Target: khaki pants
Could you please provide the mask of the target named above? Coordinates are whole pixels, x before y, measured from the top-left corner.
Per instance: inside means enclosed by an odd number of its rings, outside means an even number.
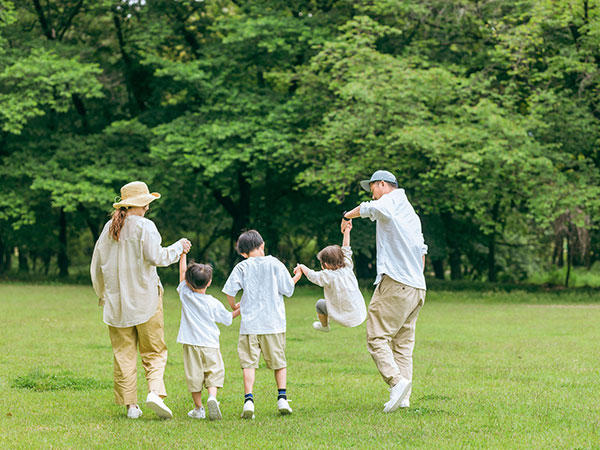
[[[384,276],[376,288],[368,308],[367,323],[367,347],[384,381],[393,387],[402,377],[412,381],[412,358],[415,340],[415,328],[418,314],[425,301],[425,290],[407,286],[394,280],[388,276]]]
[[[109,326],[109,333],[113,349],[114,359],[114,390],[116,404],[125,405],[137,404],[137,352],[138,346],[148,385],[148,391],[156,391],[160,397],[167,397],[163,379],[167,358],[167,349],[164,339],[164,330],[162,296],[160,297],[157,312],[145,323],[135,326],[123,328],[117,328]]]

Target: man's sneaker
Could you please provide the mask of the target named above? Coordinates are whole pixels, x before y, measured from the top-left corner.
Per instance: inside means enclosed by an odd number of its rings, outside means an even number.
[[[136,419],[142,416],[142,412],[138,405],[132,405],[134,406],[129,407],[127,413],[127,418],[132,419]]]
[[[408,398],[409,397],[405,397],[401,402],[399,407],[402,408],[409,408],[410,406],[410,402]]]
[[[253,419],[255,418],[254,411],[254,402],[249,400],[244,403],[243,408],[241,415],[241,418],[248,419]]]
[[[322,325],[320,321],[317,321],[313,322],[313,328],[318,331],[325,332],[329,332],[330,330],[330,329],[329,325],[325,326]]]
[[[288,415],[292,413],[292,409],[289,404],[288,400],[283,398],[279,398],[277,402],[277,406],[279,411],[282,415]]]
[[[170,409],[166,406],[164,402],[156,393],[152,391],[148,395],[146,401],[146,405],[156,413],[160,418],[164,419],[168,419],[172,418],[172,413]]]
[[[390,390],[390,400],[384,404],[384,413],[389,413],[395,411],[400,405],[402,401],[407,395],[412,383],[408,380],[402,377],[399,382]]]
[[[188,417],[196,419],[205,419],[206,416],[204,407],[199,407],[201,408],[196,408],[188,412]]]
[[[214,396],[210,396],[207,401],[207,406],[209,413],[209,419],[212,420],[220,420],[222,419],[222,415],[219,407],[219,403]]]

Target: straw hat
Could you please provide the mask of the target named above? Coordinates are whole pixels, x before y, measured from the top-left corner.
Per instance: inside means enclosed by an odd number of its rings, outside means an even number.
[[[134,181],[123,186],[120,191],[121,193],[121,199],[118,203],[113,203],[113,207],[117,209],[123,207],[142,207],[161,197],[161,196],[158,192],[150,193],[146,183],[139,181]]]

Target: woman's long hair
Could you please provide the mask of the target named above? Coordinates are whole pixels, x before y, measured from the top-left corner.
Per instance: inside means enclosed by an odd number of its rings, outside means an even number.
[[[115,210],[112,215],[112,222],[109,230],[109,234],[115,241],[119,241],[120,232],[124,224],[127,213],[127,208],[123,207]]]

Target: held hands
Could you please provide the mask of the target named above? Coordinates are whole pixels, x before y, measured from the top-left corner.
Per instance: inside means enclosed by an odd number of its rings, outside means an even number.
[[[349,232],[352,228],[352,220],[346,220],[342,219],[341,224],[341,233],[343,234],[347,231]]]
[[[192,245],[190,241],[188,239],[184,238],[183,237],[180,241],[183,247],[183,252],[187,254],[190,250]]]

